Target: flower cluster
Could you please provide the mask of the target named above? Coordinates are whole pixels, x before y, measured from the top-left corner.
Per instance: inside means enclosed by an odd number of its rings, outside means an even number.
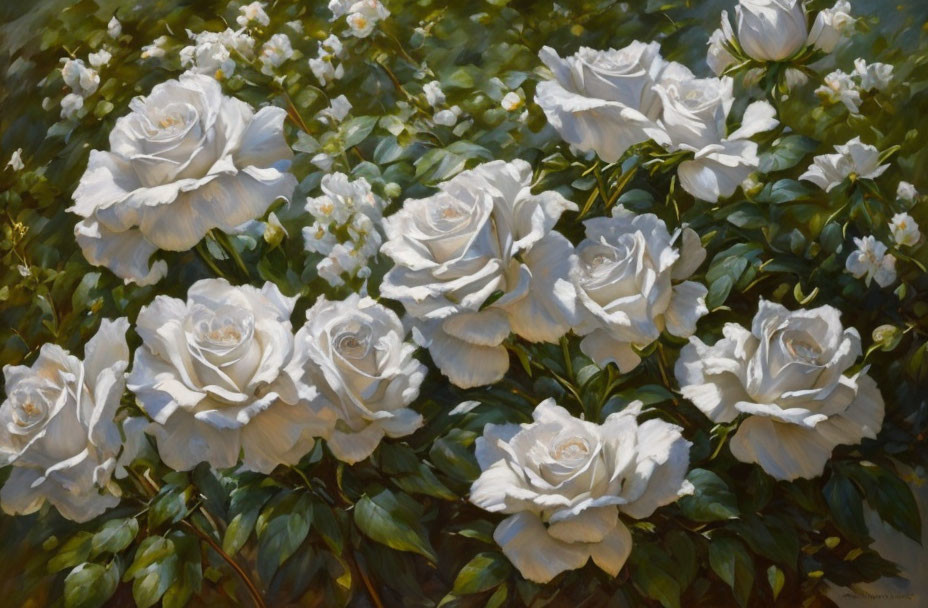
[[[855,62],[855,70],[850,74],[846,73],[841,70],[836,70],[825,76],[823,85],[816,89],[815,93],[829,104],[840,103],[844,104],[848,111],[854,114],[858,113],[862,101],[861,92],[882,91],[889,87],[892,79],[892,66],[884,63],[877,63],[867,64],[865,60],[858,58]]]
[[[371,35],[378,22],[388,18],[391,13],[380,0],[330,0],[328,7],[332,14],[333,21],[346,15],[346,22],[349,27],[348,34],[357,38],[365,38]]]
[[[305,210],[316,220],[310,225],[302,229],[306,250],[326,256],[317,266],[317,272],[330,284],[335,286],[344,285],[344,277],[365,279],[370,276],[369,259],[379,251],[382,241],[379,229],[384,202],[372,192],[370,184],[362,177],[351,182],[343,172],[324,175],[321,182],[322,196],[307,199]]]
[[[188,30],[187,34],[194,44],[182,48],[179,52],[181,64],[190,70],[195,72],[212,76],[219,80],[230,77],[235,73],[236,63],[233,53],[249,62],[253,57],[255,40],[242,29],[235,31],[229,28],[222,32],[212,32],[206,31],[195,33]]]

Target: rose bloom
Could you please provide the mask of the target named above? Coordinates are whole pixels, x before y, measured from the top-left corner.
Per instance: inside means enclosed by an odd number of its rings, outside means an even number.
[[[234,467],[242,450],[244,468],[268,474],[279,464],[295,465],[314,445],[314,438],[324,434],[332,422],[301,404],[294,380],[283,371],[295,348],[289,319],[296,299],[283,296],[275,285],[267,282],[261,289],[248,285],[234,287],[223,279],[203,279],[191,285],[186,302],[162,295],[140,310],[136,328],[144,343],[136,353],[128,386],[153,422],[147,431],[155,436],[162,460],[174,470],[189,470],[204,461],[216,468]]]
[[[507,163],[497,160],[461,173],[439,186],[439,192],[427,198],[406,200],[401,210],[383,221],[387,239],[380,251],[394,260],[395,266],[383,279],[381,295],[401,302],[414,320],[414,338],[429,350],[436,365],[455,385],[466,388],[494,383],[503,377],[509,366],[508,351],[502,343],[512,331],[530,341],[555,342],[567,332],[575,301],[568,279],[572,244],[552,228],[564,211],[578,208],[554,191],[532,194],[531,189],[532,168],[525,161],[517,160]]]
[[[616,208],[612,218],[595,218],[584,222],[587,238],[577,247],[571,277],[579,299],[579,319],[573,330],[584,337],[580,345],[583,352],[601,366],[614,361],[623,373],[629,372],[642,361],[633,348],[644,348],[658,338],[663,330],[680,337],[689,337],[695,331],[697,319],[708,313],[704,299],[708,291],[702,284],[685,280],[699,267],[706,255],[697,234],[687,227],[670,235],[663,221],[653,214],[638,215]]]
[[[690,442],[681,437],[682,428],[654,418],[639,425],[636,419],[642,408],[641,401],[632,402],[625,410],[611,415],[600,425],[573,417],[549,398],[536,406],[531,424],[487,424],[481,437],[476,440],[476,457],[482,472],[471,488],[470,501],[482,509],[509,515],[495,529],[494,538],[504,553],[526,579],[545,584],[563,571],[581,568],[591,557],[597,566],[616,577],[632,550],[632,536],[619,514],[636,519],[649,517],[656,509],[694,491],[692,485],[684,479],[689,463]]]
[[[830,154],[815,156],[812,164],[798,179],[812,182],[827,192],[839,185],[847,178],[852,175],[857,179],[874,179],[882,175],[890,164],[879,165],[880,151],[875,147],[861,142],[859,136],[854,138],[844,145],[835,145],[836,154]]]
[[[672,73],[684,66],[661,59],[659,44],[635,41],[622,49],[601,51],[583,47],[573,55],[562,59],[553,48],[545,47],[538,53],[541,60],[552,72],[554,79],[540,82],[536,89],[536,101],[544,111],[548,120],[566,142],[585,152],[593,149],[602,160],[610,163],[619,159],[630,146],[652,139],[666,144],[666,137],[656,123],[661,114],[661,101],[652,86],[667,72]]]
[[[353,294],[345,300],[333,302],[322,297],[308,310],[306,324],[297,332],[294,358],[288,366],[288,373],[298,381],[302,396],[323,418],[337,421],[325,435],[328,447],[338,459],[352,464],[369,457],[384,436],[401,437],[410,434],[422,425],[422,416],[407,406],[417,397],[427,368],[414,358],[415,345],[405,341],[406,332],[396,314],[369,298]]]
[[[761,61],[781,61],[796,53],[805,45],[808,33],[806,15],[801,0],[740,0],[735,8],[737,39],[745,53],[752,58]]]
[[[13,464],[12,472],[0,492],[0,506],[9,514],[35,513],[47,499],[65,518],[80,522],[88,521],[120,503],[120,489],[111,479],[125,476],[124,466],[131,461],[140,446],[141,418],[130,418],[121,423],[114,420],[125,386],[125,372],[130,357],[125,337],[129,325],[125,317],[113,321],[103,319],[96,335],[87,342],[83,362],[55,344],[44,344],[32,367],[7,365],[3,368],[7,398],[0,407],[0,466]],[[124,447],[120,425],[128,439]]]
[[[820,476],[836,445],[855,445],[865,438],[875,438],[882,425],[885,405],[875,382],[863,370],[850,375],[846,373],[861,355],[860,337],[855,329],[842,327],[839,310],[827,305],[809,310],[790,311],[777,303],[761,300],[750,330],[735,323],[727,323],[723,330],[724,337],[710,347],[694,336],[681,352],[675,370],[682,394],[714,422],[727,424],[744,417],[730,441],[731,452],[740,461],[757,463],[771,476],[785,481]]]
[[[92,150],[87,169],[73,195],[74,203],[68,210],[84,218],[75,226],[75,236],[90,264],[106,266],[125,281],[145,285],[155,283],[166,274],[167,267],[163,260],[152,265],[149,259],[156,250],[183,251],[191,249],[213,228],[231,232],[242,223],[260,217],[276,199],[290,197],[297,181],[287,170],[292,153],[283,136],[284,109],[268,106],[255,113],[247,103],[223,95],[220,84],[209,76],[187,72],[178,79],[155,85],[150,95],[132,100],[129,115],[119,118],[109,137],[110,151]]]

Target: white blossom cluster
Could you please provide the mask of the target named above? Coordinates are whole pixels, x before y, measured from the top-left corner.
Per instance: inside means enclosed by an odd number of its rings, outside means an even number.
[[[97,70],[109,63],[112,56],[105,48],[101,48],[98,52],[88,54],[88,62],[91,64],[89,68],[82,59],[64,58],[60,59],[62,80],[72,90],[62,98],[60,116],[65,119],[74,118],[83,106],[85,99],[97,91],[100,84],[100,76]]]
[[[235,54],[248,62],[253,58],[255,41],[244,29],[234,30],[228,28],[222,32],[213,32],[205,31],[197,33],[187,30],[187,34],[194,43],[181,49],[179,53],[181,64],[192,71],[212,76],[219,80],[230,77],[234,74],[236,67]]]
[[[874,63],[868,64],[863,58],[858,58],[855,62],[855,70],[849,74],[841,70],[835,70],[825,76],[823,85],[816,89],[815,93],[829,104],[843,103],[849,112],[856,114],[862,101],[861,93],[877,90],[882,91],[888,88],[892,79],[892,66],[884,63]]]
[[[377,23],[389,17],[390,13],[380,0],[330,0],[328,7],[332,14],[332,21],[346,15],[346,22],[349,27],[348,34],[358,38],[365,38],[371,35]]]
[[[327,38],[319,43],[317,56],[308,60],[310,69],[313,74],[323,87],[334,81],[341,79],[344,74],[344,68],[341,62],[335,63],[343,57],[343,45],[340,39],[334,34],[330,34]]]
[[[454,127],[463,112],[461,108],[457,105],[453,105],[449,107],[446,104],[446,96],[438,81],[431,81],[423,85],[423,94],[427,102],[432,108],[434,112],[432,119],[436,124],[448,127]]]
[[[369,261],[379,250],[383,240],[379,230],[384,202],[372,192],[370,184],[363,177],[352,181],[344,173],[333,173],[323,177],[321,182],[322,196],[309,198],[304,208],[315,220],[311,225],[303,228],[303,234],[306,250],[324,255],[324,259],[317,264],[318,274],[333,286],[344,285],[344,276],[366,278],[370,275]]]

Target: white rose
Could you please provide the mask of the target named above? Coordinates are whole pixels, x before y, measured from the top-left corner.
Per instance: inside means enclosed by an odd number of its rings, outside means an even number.
[[[661,143],[666,139],[656,122],[661,113],[661,100],[653,90],[653,85],[671,65],[671,71],[687,70],[678,64],[669,64],[661,58],[659,44],[635,41],[622,49],[601,51],[583,47],[574,55],[562,59],[551,47],[543,47],[538,56],[553,74],[554,80],[538,82],[535,99],[551,124],[565,141],[584,152],[592,150],[605,162],[615,162],[633,145],[652,139]]]
[[[622,373],[628,373],[641,362],[633,347],[644,348],[658,338],[663,330],[680,337],[689,337],[695,331],[697,319],[708,313],[704,299],[708,291],[702,284],[685,280],[698,268],[707,255],[697,234],[688,228],[669,234],[664,222],[654,214],[619,213],[614,218],[596,218],[584,222],[587,238],[577,247],[571,277],[579,298],[579,320],[573,331],[582,336],[581,351],[601,366],[614,361]],[[674,245],[682,233],[679,249]]]
[[[125,386],[125,372],[130,354],[124,338],[129,325],[125,317],[112,321],[104,319],[96,335],[87,342],[83,362],[57,345],[45,344],[33,366],[4,366],[7,398],[0,407],[0,465],[14,464],[10,476],[0,492],[0,502],[4,511],[11,514],[34,513],[47,499],[66,518],[80,522],[88,521],[119,503],[119,489],[111,478],[126,476],[123,467],[134,456],[133,441],[128,441],[122,456],[118,456],[123,443],[119,424],[114,420]],[[130,436],[140,433],[139,419],[129,419],[122,430]]]
[[[727,11],[722,11],[721,27],[713,32],[710,37],[708,43],[707,57],[706,61],[712,71],[718,76],[722,76],[726,69],[738,62],[729,50],[734,38]]]
[[[130,103],[131,113],[119,119],[109,137],[111,152],[91,150],[88,167],[74,193],[71,211],[85,218],[75,226],[76,238],[90,264],[106,266],[126,281],[142,285],[154,283],[167,273],[164,261],[150,265],[149,258],[156,250],[183,251],[193,248],[213,227],[226,231],[262,215],[275,199],[290,197],[297,181],[287,170],[292,153],[283,136],[284,109],[268,106],[255,113],[247,103],[223,95],[220,84],[211,77],[187,72],[179,78],[155,86],[149,96],[136,98]]]
[[[311,403],[313,408],[324,411],[326,418],[334,418],[337,422],[325,436],[329,447],[338,459],[352,464],[369,457],[384,436],[399,437],[411,434],[422,424],[422,416],[407,407],[417,396],[427,368],[412,357],[416,347],[405,340],[405,329],[396,314],[369,298],[353,294],[345,300],[333,302],[321,297],[307,313],[307,323],[297,332],[294,358],[288,366],[289,374],[297,380],[303,398]]]
[[[807,38],[807,25],[806,16],[801,0],[740,0],[735,9],[736,19],[737,39],[745,53],[752,58],[759,61],[782,61],[798,51],[805,45]]]
[[[87,97],[96,91],[100,83],[100,77],[96,70],[86,67],[83,60],[78,59],[62,59],[63,65],[61,69],[64,82],[68,86],[77,94],[83,97]]]
[[[813,159],[813,164],[798,179],[813,182],[828,193],[847,178],[853,175],[855,179],[874,179],[880,176],[888,168],[889,164],[879,165],[879,150],[874,146],[861,143],[859,135],[844,145],[835,145],[836,154],[817,155]]]
[[[682,162],[678,168],[678,176],[682,187],[696,198],[711,202],[732,195],[741,183],[758,167],[757,144],[748,139],[758,133],[772,129],[778,125],[773,107],[766,101],[752,102],[744,112],[741,127],[727,135],[726,121],[734,99],[732,91],[733,82],[731,77],[698,79],[686,72],[679,71],[674,74],[667,74],[653,87],[663,102],[660,124],[670,139],[669,149],[694,152],[694,158]]]
[[[846,261],[846,270],[856,278],[863,278],[868,287],[874,279],[880,287],[887,287],[896,281],[895,258],[892,254],[888,254],[886,245],[871,236],[860,238],[854,237],[854,242],[857,247],[848,257]]]
[[[730,423],[740,416],[746,415],[729,443],[733,455],[741,461],[757,463],[769,474],[778,479],[812,478],[820,475],[834,447],[841,444],[857,444],[865,437],[874,438],[883,423],[884,403],[875,383],[864,371],[849,376],[844,374],[862,353],[857,330],[842,328],[839,311],[830,306],[792,312],[778,304],[762,300],[750,331],[735,323],[726,324],[723,331],[725,337],[709,347],[694,336],[681,352],[675,370],[683,395],[715,422]]]
[[[204,461],[219,469],[235,466],[243,450],[245,467],[250,470],[269,473],[279,464],[295,464],[313,447],[313,438],[324,434],[332,422],[298,403],[298,392],[290,377],[281,372],[293,353],[294,340],[289,319],[296,299],[284,297],[272,282],[259,289],[249,285],[233,287],[223,279],[203,279],[190,286],[187,302],[161,295],[139,312],[136,328],[144,343],[136,352],[128,384],[143,409],[154,421],[148,431],[156,437],[162,461],[175,470],[189,470]]]
[[[840,40],[845,29],[854,22],[854,18],[850,15],[851,7],[849,0],[838,0],[832,8],[822,10],[817,14],[809,34],[807,43],[826,53],[832,52]]]
[[[397,264],[384,278],[380,294],[401,302],[416,321],[414,336],[421,345],[428,347],[437,367],[459,387],[471,387],[494,383],[504,376],[510,360],[502,343],[512,331],[530,341],[556,341],[567,331],[575,300],[568,278],[572,245],[552,228],[564,210],[577,210],[577,206],[551,190],[536,195],[531,192],[532,169],[525,161],[517,160],[507,163],[497,160],[464,172],[439,186],[439,192],[428,198],[406,200],[401,210],[383,221],[387,239],[381,250]]]
[[[659,507],[676,501],[679,497],[692,492],[692,485],[685,481],[691,443],[682,437],[681,428],[655,418],[639,425],[636,420],[642,402],[633,402],[623,411],[609,416],[601,426],[572,416],[550,398],[535,407],[532,424],[487,424],[482,437],[476,440],[476,457],[483,472],[471,487],[470,501],[485,510],[509,514],[497,527],[493,536],[505,554],[526,579],[545,584],[563,571],[581,568],[590,558],[612,577],[618,574],[632,550],[632,536],[618,513],[637,519],[648,517]]]

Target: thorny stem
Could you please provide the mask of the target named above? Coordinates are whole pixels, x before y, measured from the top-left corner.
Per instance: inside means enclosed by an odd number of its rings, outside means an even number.
[[[181,522],[204,541],[232,568],[245,584],[255,604],[259,608],[268,608],[257,588],[248,575],[240,565],[218,545],[215,540],[188,521],[185,520]]]

